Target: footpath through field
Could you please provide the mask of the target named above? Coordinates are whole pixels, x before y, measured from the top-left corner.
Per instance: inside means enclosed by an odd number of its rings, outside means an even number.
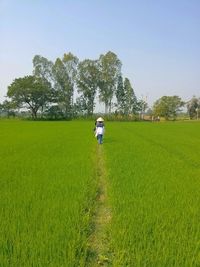
[[[88,245],[89,249],[88,266],[109,266],[111,262],[111,253],[109,249],[109,228],[111,221],[111,210],[108,201],[108,196],[107,192],[108,188],[107,172],[105,162],[104,150],[103,146],[97,145],[96,150],[96,176],[98,180],[98,191],[96,199],[96,205],[92,223],[93,230],[89,238],[89,243]]]

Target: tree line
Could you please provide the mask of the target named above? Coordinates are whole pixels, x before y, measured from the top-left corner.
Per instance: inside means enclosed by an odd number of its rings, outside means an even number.
[[[152,116],[164,117],[167,120],[171,119],[175,121],[177,117],[180,113],[182,108],[185,107],[187,111],[187,115],[188,115],[190,119],[199,119],[200,111],[200,98],[198,98],[194,96],[188,101],[184,102],[179,96],[164,96],[155,101],[153,108],[151,112]]]
[[[23,112],[30,111],[32,118],[36,119],[39,115],[45,118],[62,119],[69,119],[78,116],[93,116],[95,105],[95,99],[104,104],[105,108],[105,114],[110,114],[113,112],[117,115],[124,117],[140,114],[144,114],[148,106],[145,100],[137,98],[130,81],[127,77],[123,78],[122,71],[122,63],[115,53],[110,51],[105,54],[100,55],[97,60],[85,59],[81,61],[71,53],[64,54],[62,58],[57,58],[54,62],[40,55],[35,55],[33,59],[33,74],[24,77],[16,78],[8,87],[7,94],[7,98],[0,106],[0,112],[13,115],[17,112]],[[200,102],[199,98],[194,97],[186,103],[182,101],[180,97],[176,96],[163,96],[154,103],[152,110],[148,110],[149,115],[165,117],[165,119],[176,119],[177,114],[184,105],[187,106],[188,113],[191,119],[198,115],[200,107]]]
[[[122,64],[115,53],[110,51],[102,55],[96,60],[86,59],[81,61],[71,53],[64,54],[62,58],[58,58],[53,62],[42,56],[38,55],[34,56],[33,61],[33,74],[21,78],[17,78],[8,86],[7,97],[8,99],[1,105],[1,109],[20,110],[27,109],[30,111],[33,118],[37,118],[38,113],[44,115],[56,118],[63,118],[67,119],[79,115],[93,115],[95,106],[95,98],[97,97],[100,102],[104,103],[106,114],[111,113],[113,106],[115,110],[123,114],[137,113],[141,108],[142,103],[137,99],[132,86],[128,78],[123,79],[121,70]],[[116,100],[114,105],[113,101],[114,97]],[[75,94],[77,99],[74,100]]]

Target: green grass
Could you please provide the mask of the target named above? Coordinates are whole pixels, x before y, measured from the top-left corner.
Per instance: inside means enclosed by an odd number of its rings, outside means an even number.
[[[0,121],[0,156],[1,160],[0,177],[0,266],[42,266],[40,267],[49,266],[83,266],[87,255],[87,241],[91,212],[93,206],[92,202],[96,193],[96,180],[94,179],[93,154],[94,141],[91,135],[92,123],[82,122],[77,123],[73,122],[18,122]]]
[[[91,233],[95,206],[97,201],[98,181],[97,145],[92,133],[93,122],[33,122],[1,120],[0,125],[0,253],[0,266],[40,267],[47,266],[54,267],[70,266],[88,266],[88,239]],[[105,243],[108,247],[110,267],[138,266],[165,267],[172,266],[200,266],[200,150],[200,123],[195,122],[159,123],[133,123],[107,122],[105,142],[101,148],[103,153],[108,181],[107,185],[108,203],[111,208],[112,217],[107,230],[109,234]]]
[[[113,266],[200,266],[200,230],[199,226],[200,216],[200,125],[199,123],[160,123],[156,124],[148,123],[113,123],[107,127],[108,137],[107,144],[105,144],[110,182],[110,199],[113,210],[111,237],[113,255]]]

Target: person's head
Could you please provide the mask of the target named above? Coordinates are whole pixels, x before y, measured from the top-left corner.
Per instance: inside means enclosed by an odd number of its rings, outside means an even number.
[[[103,127],[104,126],[104,122],[102,122],[98,121],[96,126],[99,127]]]

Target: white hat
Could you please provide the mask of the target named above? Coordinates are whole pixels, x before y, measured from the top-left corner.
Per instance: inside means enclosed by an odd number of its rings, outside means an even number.
[[[101,117],[100,117],[95,121],[99,122],[103,122],[105,120]]]

